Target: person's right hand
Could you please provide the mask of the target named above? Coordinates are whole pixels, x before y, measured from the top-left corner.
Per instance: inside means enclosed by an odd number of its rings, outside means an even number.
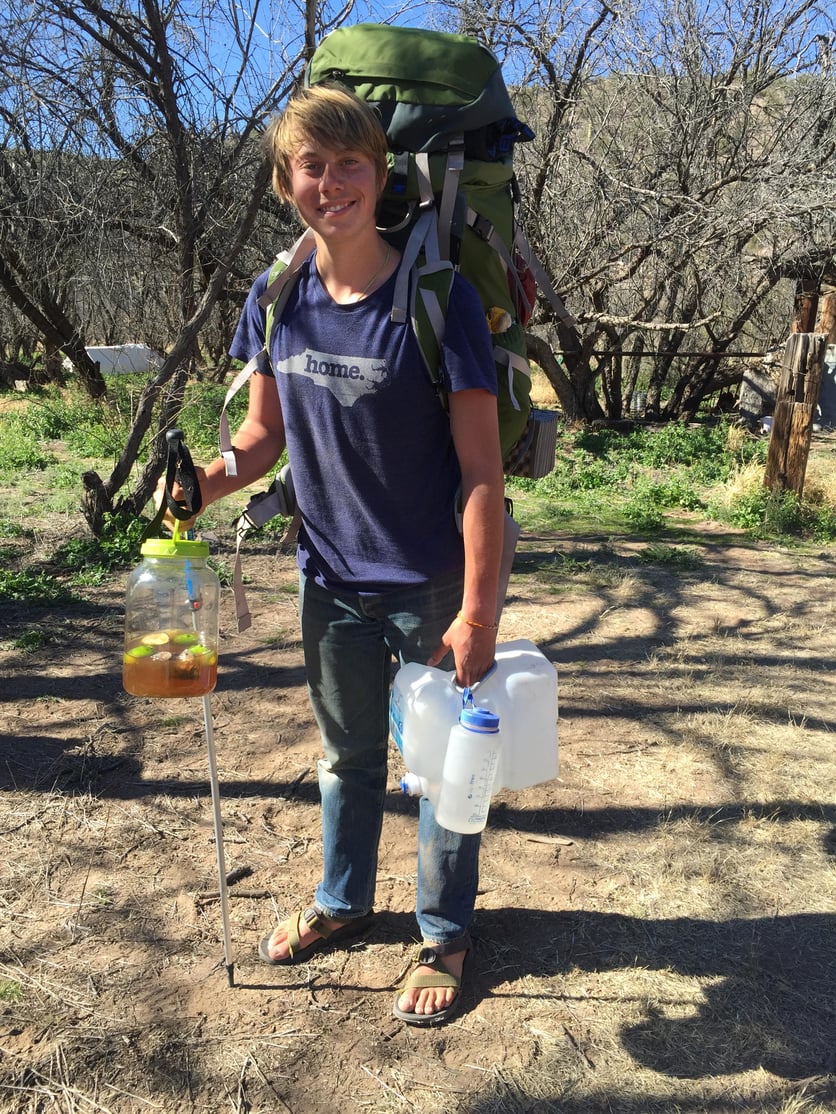
[[[175,527],[175,523],[179,523],[179,535],[185,535],[187,531],[193,529],[195,523],[198,516],[195,515],[187,519],[176,519],[166,504],[165,512],[161,524],[165,528],[173,535]],[[153,496],[155,511],[159,510],[160,506],[166,503],[165,490],[166,476],[162,475],[158,483]],[[182,498],[182,491],[176,482],[171,494],[175,500]]]

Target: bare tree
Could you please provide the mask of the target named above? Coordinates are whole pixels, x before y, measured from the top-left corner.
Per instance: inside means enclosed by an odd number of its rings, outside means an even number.
[[[528,233],[580,327],[571,331],[544,308],[533,329],[532,355],[560,354],[563,362],[543,365],[569,417],[619,416],[642,374],[650,412],[670,417],[692,414],[703,398],[741,374],[718,358],[729,351],[773,345],[788,327],[787,275],[818,273],[835,251],[831,175],[834,141],[834,84],[828,56],[821,49],[823,28],[832,28],[832,18],[822,4],[784,0],[659,0],[655,3],[579,5],[572,0],[499,0],[482,9],[468,2],[457,9],[458,27],[486,38],[499,54],[515,86],[516,107],[538,135],[517,153]]]

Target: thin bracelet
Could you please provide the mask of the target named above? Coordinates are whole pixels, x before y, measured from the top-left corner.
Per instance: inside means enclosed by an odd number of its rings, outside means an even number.
[[[470,627],[482,630],[494,630],[498,629],[498,623],[484,624],[475,620],[466,617],[461,610],[457,615],[458,619]]]

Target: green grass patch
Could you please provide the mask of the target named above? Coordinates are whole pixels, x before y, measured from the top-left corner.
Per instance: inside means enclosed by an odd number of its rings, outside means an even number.
[[[0,642],[0,648],[27,653],[34,653],[48,645],[52,640],[51,636],[39,629],[32,629],[24,632],[15,638],[7,641]]]
[[[0,979],[0,1002],[12,1004],[19,1002],[23,999],[24,995],[23,988],[17,981],[6,979]]]
[[[518,518],[526,532],[582,531],[653,536],[671,528],[676,511],[705,515],[744,530],[755,539],[794,538],[827,542],[836,539],[836,507],[823,500],[814,505],[790,495],[772,495],[763,489],[763,471],[769,444],[728,422],[699,424],[672,423],[655,428],[638,427],[628,432],[609,428],[566,430],[560,438],[554,472],[538,481],[515,478],[507,481]],[[755,477],[744,490],[731,492],[739,476]]]
[[[140,538],[146,523],[132,516],[112,514],[104,516],[104,529],[99,537],[74,538],[63,544],[55,553],[55,561],[63,568],[75,574],[74,581],[79,584],[99,584],[116,569],[129,567],[139,559]]]
[[[542,480],[509,479],[507,487],[523,529],[530,533],[580,532],[656,537],[670,528],[678,510],[727,522],[756,539],[785,537],[826,543],[836,539],[836,509],[832,499],[814,503],[759,492],[769,442],[729,422],[705,421],[630,428],[573,429],[561,432],[554,471]],[[81,474],[91,461],[104,462],[120,453],[127,439],[146,380],[142,375],[109,378],[107,400],[94,404],[77,388],[32,393],[25,406],[0,417],[0,475],[16,488],[33,472],[43,473],[41,501],[46,511],[77,512],[82,492]],[[79,585],[100,583],[111,570],[137,560],[136,536],[127,524],[120,524],[95,541],[71,541],[61,548],[58,558]],[[195,459],[202,462],[215,455],[218,421],[226,391],[226,385],[194,381],[187,384],[179,423]],[[226,530],[246,503],[245,492],[213,505],[201,518],[202,528]],[[279,539],[287,523],[277,518],[250,535],[251,541]],[[760,473],[761,481],[749,489],[729,494],[736,477],[747,471]],[[246,392],[240,392],[230,407],[230,424],[235,429],[246,411]],[[139,452],[140,463],[148,457],[146,445]]]
[[[30,527],[24,527],[20,523],[11,521],[6,519],[0,519],[0,537],[21,539],[26,538],[30,539],[34,537],[34,530]]]
[[[702,566],[703,561],[697,550],[692,547],[665,544],[661,543],[653,543],[644,547],[637,555],[639,560],[646,564],[653,564],[684,571],[697,569]]]
[[[514,575],[534,578],[543,589],[551,594],[563,594],[579,590],[587,591],[618,586],[628,573],[614,562],[612,550],[607,546],[594,549],[583,549],[575,553],[565,553],[556,549],[548,553],[525,551],[518,552],[514,562]]]
[[[6,477],[33,471],[43,471],[56,461],[55,455],[43,446],[41,439],[33,437],[27,423],[27,413],[22,411],[15,411],[0,418],[0,476]]]
[[[733,499],[728,507],[717,509],[717,516],[744,529],[754,537],[763,540],[782,538],[807,538],[826,543],[836,540],[836,508],[826,505],[814,506],[804,502],[793,492],[772,492],[761,486],[745,492]]]

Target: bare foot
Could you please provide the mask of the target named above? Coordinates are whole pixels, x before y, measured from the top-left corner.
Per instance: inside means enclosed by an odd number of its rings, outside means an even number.
[[[397,999],[397,1006],[401,1011],[418,1015],[431,1015],[449,1006],[460,991],[450,987],[407,988]],[[467,952],[467,948],[462,951],[443,956],[443,962],[453,976],[461,980],[463,967]],[[435,972],[431,966],[421,965],[416,967],[413,974],[431,975]]]
[[[295,913],[292,918],[278,926],[271,934],[265,949],[270,960],[276,963],[286,962],[291,956],[291,947],[290,939],[292,931],[298,932],[299,939],[298,944],[294,941],[292,948],[293,954],[297,955],[317,941],[323,938],[323,933],[312,927],[304,915],[299,915],[297,926]],[[343,922],[320,916],[317,921],[328,930],[333,931],[344,926]]]

